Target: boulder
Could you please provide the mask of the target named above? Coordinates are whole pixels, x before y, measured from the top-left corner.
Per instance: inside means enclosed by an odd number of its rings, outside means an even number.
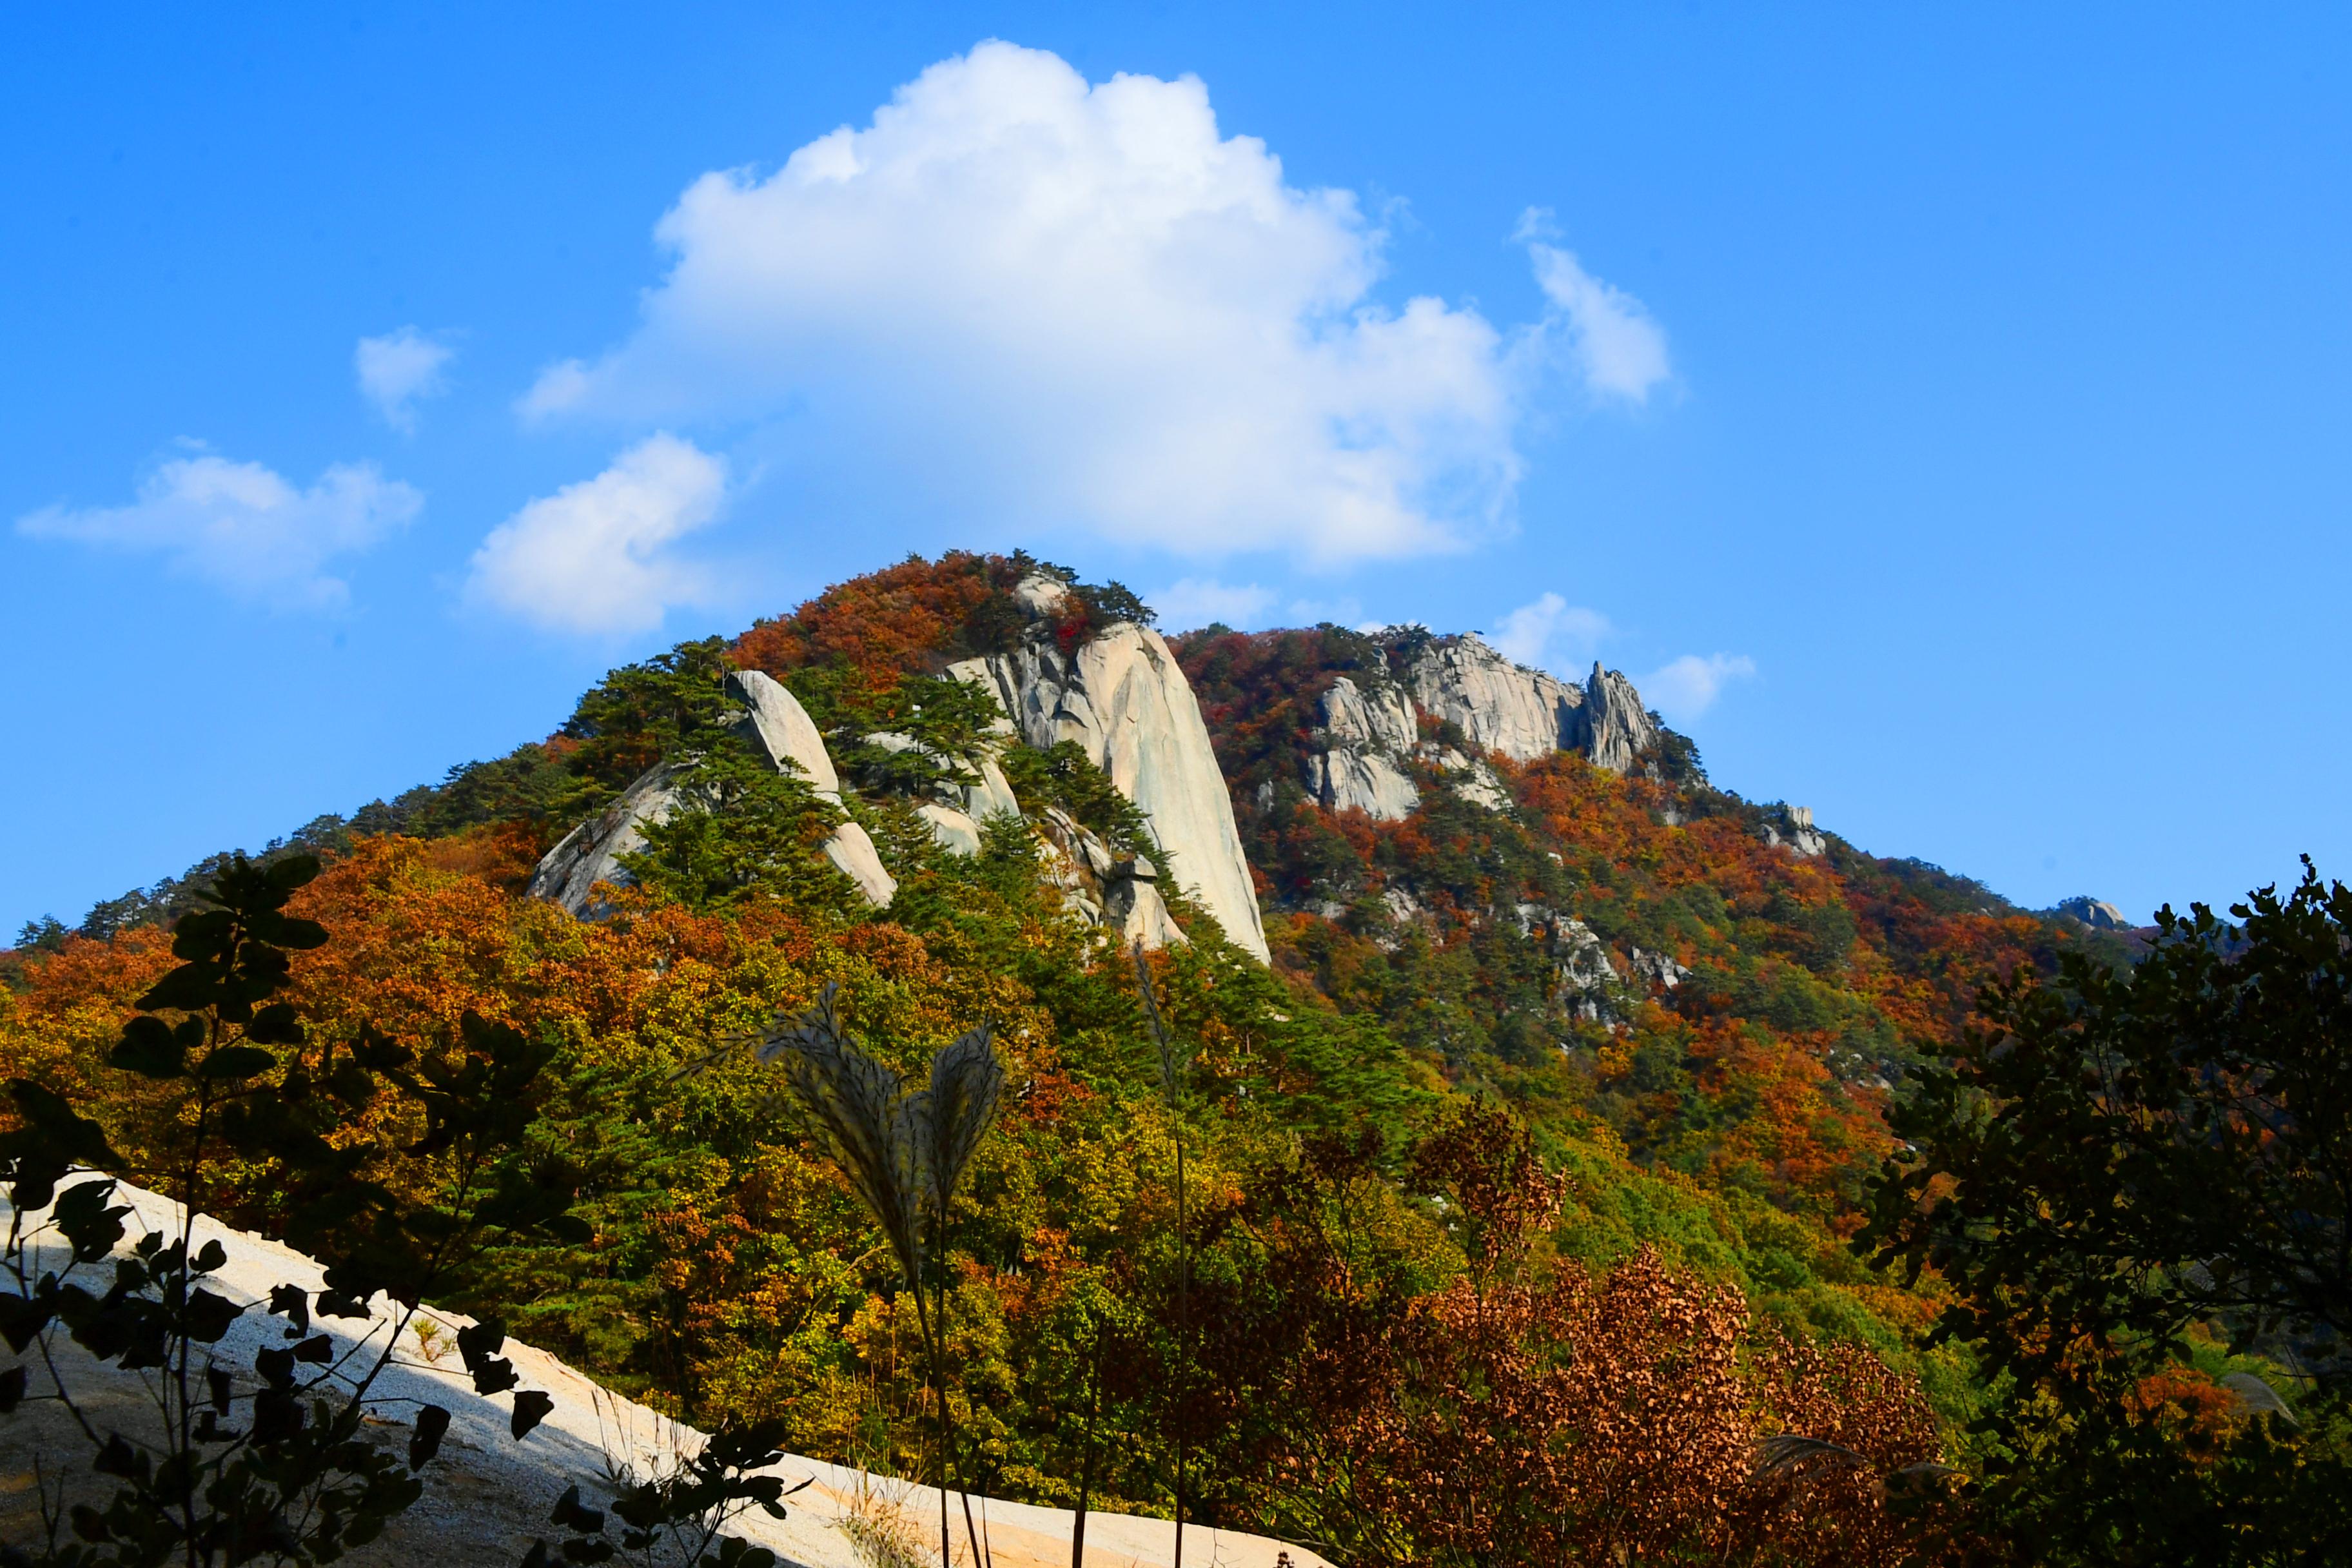
[[[981,847],[982,837],[979,826],[971,816],[958,809],[935,802],[926,802],[917,807],[917,815],[924,820],[935,840],[949,852],[964,857],[977,856]]]
[[[1474,634],[1426,642],[1412,656],[1405,679],[1421,710],[1456,725],[1474,745],[1525,763],[1563,749],[1581,752],[1601,767],[1622,773],[1661,738],[1633,683],[1621,672],[1605,670],[1597,663],[1582,687],[1513,663]]]
[[[960,662],[947,673],[991,689],[1024,741],[1041,749],[1066,740],[1075,742],[1145,815],[1158,846],[1187,895],[1219,923],[1232,941],[1264,962],[1268,953],[1253,879],[1235,827],[1233,805],[1192,691],[1171,651],[1155,631],[1130,622],[1111,626],[1066,653],[1045,625],[1035,625],[1014,651]],[[1055,579],[1034,574],[1016,588],[1016,598],[1040,620],[1059,606],[1066,591]]]
[[[1619,972],[1602,940],[1579,919],[1562,917],[1549,927],[1551,953],[1555,973],[1554,999],[1572,1015],[1589,1022],[1609,1022],[1615,1016],[1611,1004],[1620,981]]]
[[[453,1565],[520,1563],[535,1541],[553,1537],[549,1507],[572,1486],[586,1507],[609,1510],[620,1479],[672,1479],[706,1446],[707,1435],[609,1390],[547,1352],[509,1335],[499,1348],[523,1388],[547,1395],[549,1409],[525,1438],[512,1436],[513,1394],[480,1394],[453,1343],[477,1320],[445,1307],[423,1303],[415,1317],[380,1292],[355,1316],[313,1315],[309,1331],[326,1338],[333,1367],[367,1366],[395,1334],[403,1345],[372,1384],[373,1411],[356,1436],[403,1459],[415,1409],[430,1403],[452,1417],[439,1453],[420,1473],[425,1495],[376,1537],[340,1560],[350,1568],[411,1568],[421,1559]],[[25,1357],[28,1397],[0,1423],[0,1475],[10,1481],[0,1503],[0,1560],[38,1551],[46,1538],[28,1487],[38,1462],[71,1503],[103,1507],[116,1483],[87,1472],[86,1437],[57,1398],[61,1383],[85,1412],[144,1448],[160,1436],[152,1373],[98,1362],[53,1328],[54,1354]],[[925,1563],[921,1542],[934,1542],[942,1498],[932,1488],[786,1452],[769,1470],[787,1493],[781,1518],[756,1508],[733,1515],[725,1531],[798,1568],[871,1568],[878,1562]],[[284,1321],[264,1310],[280,1286],[314,1299],[326,1286],[323,1264],[282,1244],[183,1211],[164,1196],[119,1183],[111,1202],[128,1207],[131,1237],[188,1226],[198,1249],[218,1245],[223,1261],[205,1286],[240,1310],[207,1352],[242,1401],[262,1384],[255,1368],[262,1353],[285,1352]],[[986,1523],[986,1551],[996,1568],[1065,1568],[1080,1522],[1075,1513],[983,1495],[949,1494],[960,1551],[964,1505]],[[1083,1518],[1087,1563],[1169,1568],[1177,1557],[1175,1531],[1166,1519],[1096,1510]],[[1223,1568],[1328,1568],[1324,1559],[1299,1545],[1188,1523],[1182,1558]],[[22,1216],[28,1268],[103,1291],[131,1247],[79,1267],[38,1211]],[[917,1545],[898,1557],[877,1554],[876,1522]],[[0,1190],[0,1228],[19,1222]],[[78,1172],[59,1190],[98,1178]],[[674,1554],[621,1559],[676,1563]]]

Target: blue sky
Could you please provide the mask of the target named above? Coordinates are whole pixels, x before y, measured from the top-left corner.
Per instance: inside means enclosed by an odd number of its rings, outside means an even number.
[[[1198,615],[1476,627],[1565,670],[1599,658],[1643,679],[1728,788],[1801,804],[1864,848],[1937,861],[2033,906],[2087,890],[2135,913],[2352,861],[2340,607],[2350,585],[2352,24],[2320,8],[1691,6],[1058,7],[516,6],[28,16],[0,24],[0,658],[8,661],[0,927],[89,902],[548,732],[610,665],[769,613],[909,550],[1023,545]]]

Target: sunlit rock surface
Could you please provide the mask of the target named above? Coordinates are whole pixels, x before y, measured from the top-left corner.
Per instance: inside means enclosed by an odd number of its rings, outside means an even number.
[[[1195,698],[1173,655],[1156,631],[1132,624],[1118,624],[1066,653],[1041,625],[1013,652],[959,662],[948,673],[992,689],[1023,739],[1041,750],[1064,741],[1074,742],[1144,814],[1171,874],[1196,905],[1215,918],[1232,941],[1265,962],[1268,954],[1255,888],[1234,824],[1232,804]],[[1044,616],[1061,602],[1061,584],[1041,575],[1024,580],[1015,595],[1034,615]]]

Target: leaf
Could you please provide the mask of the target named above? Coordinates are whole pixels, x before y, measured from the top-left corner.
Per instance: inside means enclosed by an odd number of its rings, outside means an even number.
[[[145,1461],[119,1433],[110,1433],[92,1461],[91,1468],[95,1472],[136,1481],[142,1478],[147,1467]]]
[[[310,883],[320,874],[321,863],[318,857],[306,851],[284,857],[271,863],[263,874],[269,888],[281,892],[289,892]]]
[[[279,1063],[274,1053],[252,1046],[234,1045],[217,1048],[208,1054],[197,1068],[198,1077],[215,1081],[247,1079],[274,1068]]]
[[[582,1503],[579,1485],[572,1484],[558,1500],[550,1517],[551,1522],[561,1528],[583,1534],[597,1534],[604,1530],[604,1518],[602,1510],[584,1508]]]
[[[194,1264],[194,1270],[202,1275],[218,1271],[226,1266],[227,1258],[224,1246],[217,1238],[208,1239],[199,1250]]]
[[[133,1004],[143,1012],[169,1010],[197,1012],[223,999],[221,978],[215,965],[190,962],[169,972]]]
[[[257,1392],[254,1398],[252,1440],[257,1445],[273,1444],[295,1436],[302,1430],[306,1418],[305,1408],[290,1390],[283,1387],[269,1387]]]
[[[11,1293],[0,1295],[0,1340],[5,1340],[15,1352],[21,1353],[55,1315],[55,1302],[47,1299],[35,1299]]]
[[[307,951],[324,946],[330,939],[327,930],[316,921],[299,917],[280,917],[270,923],[267,939],[275,946],[299,951]]]
[[[125,1025],[122,1036],[109,1054],[109,1065],[152,1079],[170,1079],[184,1076],[185,1047],[169,1025],[152,1015],[140,1015]]]
[[[321,1333],[306,1340],[293,1347],[291,1353],[296,1362],[317,1364],[324,1364],[332,1359],[333,1347],[331,1336]]]
[[[194,1342],[207,1344],[216,1342],[246,1309],[206,1289],[199,1288],[190,1293],[186,1301],[184,1319],[187,1337]]]
[[[247,1038],[260,1045],[301,1045],[305,1038],[305,1032],[291,1004],[280,1002],[258,1009],[247,1028]]]
[[[233,1382],[230,1373],[217,1366],[208,1366],[205,1373],[211,1404],[215,1411],[225,1415],[230,1410],[233,1394]]]
[[[291,1333],[298,1335],[307,1332],[310,1325],[308,1293],[297,1285],[286,1283],[270,1288],[268,1312],[288,1318]]]
[[[823,1124],[838,1164],[891,1242],[907,1279],[919,1279],[921,1269],[920,1204],[928,1184],[924,1177],[924,1139],[918,1136],[920,1108],[907,1109],[898,1075],[849,1042],[841,1033],[835,1005],[836,987],[829,982],[815,1006],[782,1028],[758,1048],[760,1060],[782,1060],[789,1084]]]
[[[928,1164],[932,1188],[930,1198],[936,1213],[942,1214],[969,1159],[997,1113],[1006,1078],[992,1051],[987,1028],[968,1033],[938,1053],[932,1063],[929,1106],[930,1139]]]
[[[126,1205],[109,1205],[107,1201],[118,1188],[113,1179],[81,1181],[58,1196],[52,1215],[58,1228],[70,1243],[76,1263],[93,1263],[111,1253],[126,1231],[122,1218],[132,1211]]]
[[[436,1456],[451,1422],[451,1412],[438,1405],[425,1405],[417,1413],[408,1451],[408,1464],[412,1471],[420,1469]]]
[[[16,1408],[26,1394],[27,1384],[27,1369],[21,1364],[0,1372],[0,1415],[9,1414]]]
[[[524,1437],[551,1412],[554,1403],[551,1395],[539,1390],[523,1390],[516,1394],[510,1425],[510,1433],[518,1440]]]
[[[318,1292],[316,1309],[320,1315],[348,1319],[366,1318],[372,1315],[366,1303],[373,1291],[362,1294],[351,1290],[331,1288]]]

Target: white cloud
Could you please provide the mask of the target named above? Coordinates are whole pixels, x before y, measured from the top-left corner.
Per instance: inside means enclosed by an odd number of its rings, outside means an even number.
[[[1172,631],[1189,630],[1219,621],[1244,630],[1257,626],[1278,600],[1275,591],[1256,584],[1229,584],[1213,579],[1187,577],[1148,595],[1148,602],[1158,614],[1162,629]]]
[[[969,529],[1082,529],[1196,557],[1276,550],[1324,563],[1450,550],[1509,527],[1522,461],[1516,439],[1556,340],[1574,342],[1596,386],[1649,385],[1620,344],[1633,302],[1578,271],[1545,321],[1507,334],[1475,311],[1422,296],[1392,310],[1372,301],[1386,236],[1347,191],[1295,189],[1262,141],[1221,135],[1202,82],[1124,75],[1093,85],[1056,56],[992,42],[927,69],[860,130],[845,126],[802,147],[772,175],[738,169],[702,175],[660,221],[656,234],[673,259],[632,337],[599,359],[551,367],[521,402],[529,417],[593,416],[626,422],[770,420],[799,478],[915,513],[949,503]]]
[[[268,467],[201,453],[163,462],[140,484],[136,500],[125,507],[77,509],[55,506],[21,517],[16,525],[21,533],[165,555],[179,568],[247,597],[285,607],[330,610],[348,601],[348,584],[322,570],[333,557],[363,550],[415,516],[424,498],[409,484],[385,479],[373,464],[331,465],[310,489],[299,489]]]
[[[1507,658],[1526,666],[1569,668],[1583,664],[1612,629],[1607,616],[1588,608],[1570,605],[1558,593],[1547,592],[1532,602],[1506,614],[1487,637],[1492,646]]]
[[[1574,254],[1544,242],[1551,233],[1550,214],[1531,208],[1521,219],[1517,237],[1527,244],[1540,288],[1560,315],[1547,323],[1546,336],[1563,339],[1591,394],[1639,404],[1672,374],[1664,334],[1640,300],[1586,272]]]
[[[1757,673],[1754,662],[1748,656],[1717,654],[1708,656],[1685,655],[1635,682],[1647,702],[1670,720],[1679,722],[1696,718],[1711,707],[1727,681],[1751,678]]]
[[[529,503],[488,535],[473,557],[467,594],[549,629],[587,634],[642,631],[657,626],[668,608],[707,599],[710,588],[705,572],[671,555],[669,546],[715,518],[726,496],[727,464],[682,439],[662,432],[625,451],[604,473]]]
[[[405,325],[384,336],[359,338],[354,353],[354,367],[361,392],[392,426],[404,433],[415,430],[416,403],[446,391],[446,367],[455,355],[454,347]]]

